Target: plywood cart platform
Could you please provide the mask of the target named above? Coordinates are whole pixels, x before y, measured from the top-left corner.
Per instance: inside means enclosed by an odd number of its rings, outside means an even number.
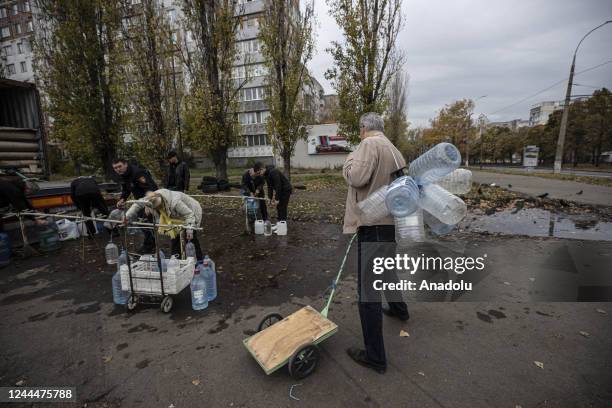
[[[270,374],[287,364],[290,375],[297,379],[303,378],[311,374],[316,368],[320,355],[318,344],[337,332],[338,326],[327,318],[328,312],[348,254],[354,239],[354,235],[349,243],[338,274],[332,285],[331,291],[325,307],[320,313],[310,306],[306,306],[290,315],[284,318],[278,313],[273,313],[264,317],[260,323],[256,334],[243,340],[243,344],[263,369],[266,374]]]

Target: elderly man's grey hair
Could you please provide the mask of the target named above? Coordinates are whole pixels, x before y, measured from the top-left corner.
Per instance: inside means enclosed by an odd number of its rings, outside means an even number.
[[[384,131],[384,121],[382,117],[378,113],[372,112],[367,112],[361,116],[359,122],[360,128],[362,128],[366,131]]]

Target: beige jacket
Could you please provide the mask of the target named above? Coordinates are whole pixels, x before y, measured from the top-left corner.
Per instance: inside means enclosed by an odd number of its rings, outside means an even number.
[[[355,233],[358,227],[364,225],[372,225],[362,221],[363,214],[356,204],[363,200],[370,194],[382,186],[387,185],[393,180],[392,173],[407,165],[400,151],[386,138],[382,132],[373,131],[368,133],[355,150],[348,157],[343,166],[343,175],[349,186],[346,203],[343,232],[347,234]],[[393,219],[390,215],[374,223],[377,225],[393,225]]]
[[[202,218],[202,209],[199,202],[186,194],[181,192],[164,189],[160,189],[155,192],[161,194],[164,210],[169,217],[177,219],[184,220],[185,225],[196,227],[200,226]],[[141,210],[145,208],[144,204],[138,203],[134,203],[126,213],[126,217],[131,220],[136,218]],[[159,214],[155,210],[155,221],[159,223]]]

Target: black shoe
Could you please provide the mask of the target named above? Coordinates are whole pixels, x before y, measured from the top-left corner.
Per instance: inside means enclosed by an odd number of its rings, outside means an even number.
[[[387,305],[383,305],[385,306],[382,306],[382,312],[387,316],[396,318],[402,321],[408,321],[410,317],[409,313],[407,311],[406,315],[399,315],[394,312]]]
[[[346,350],[348,355],[357,363],[363,366],[374,370],[380,374],[384,374],[386,371],[386,366],[381,366],[377,364],[373,363],[368,359],[364,350],[359,349],[355,347],[351,347]]]

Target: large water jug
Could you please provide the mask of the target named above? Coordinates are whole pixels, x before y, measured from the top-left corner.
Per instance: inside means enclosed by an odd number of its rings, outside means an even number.
[[[208,260],[205,259],[199,267],[206,284],[206,288],[207,298],[209,302],[215,299],[217,295],[217,291],[216,274]]]
[[[453,194],[467,194],[471,190],[472,182],[472,171],[465,169],[456,169],[451,173],[438,180],[436,183],[437,184],[449,192]]]
[[[442,222],[425,210],[423,215],[424,223],[428,226],[431,232],[439,236],[449,234],[457,225],[452,225],[446,224]]]
[[[445,224],[454,225],[461,221],[467,215],[467,206],[460,198],[450,193],[436,184],[428,184],[422,187],[421,193],[421,197],[419,201],[419,206]]]
[[[264,221],[262,220],[256,220],[254,224],[254,230],[256,235],[260,235],[264,234]]]
[[[461,164],[461,156],[457,148],[453,145],[449,143],[440,143],[429,150],[412,162],[409,167],[409,175],[413,177],[419,186],[434,182],[455,170]]]
[[[118,266],[118,271],[120,271],[122,265],[127,265],[128,260],[127,257],[127,251],[124,249],[122,249],[120,255],[119,255],[117,264]]]
[[[208,262],[209,264],[212,268],[215,273],[216,273],[216,269],[215,262],[208,256],[210,255],[205,255],[203,260],[209,261]]]
[[[285,221],[278,221],[277,225],[276,226],[276,234],[280,236],[286,236],[287,234],[287,222]]]
[[[403,217],[394,217],[395,225],[396,242],[400,245],[405,245],[414,242],[425,242],[425,236],[422,211],[421,209],[417,209],[410,215]]]
[[[192,302],[192,310],[205,310],[208,306],[208,299],[206,291],[206,283],[204,278],[200,272],[201,264],[195,270],[190,286]]]
[[[418,186],[412,178],[408,176],[402,176],[391,183],[388,188],[385,200],[386,206],[389,212],[395,217],[405,217],[413,213],[418,208],[419,190]]]
[[[358,207],[363,212],[363,221],[367,224],[373,223],[389,215],[389,211],[385,203],[385,199],[387,194],[388,185],[385,185],[370,194],[363,200],[357,203]]]
[[[185,248],[185,252],[186,258],[190,258],[190,257],[195,259],[196,257],[196,249],[194,244],[192,244],[194,243],[190,241],[186,244]]]
[[[111,265],[117,263],[119,255],[119,250],[116,244],[115,244],[111,241],[109,241],[105,248],[105,256],[107,264]]]
[[[113,302],[118,305],[124,305],[127,303],[127,299],[129,295],[128,291],[122,291],[120,269],[112,276],[112,282]],[[126,265],[123,267],[125,268],[128,266]]]
[[[0,268],[10,264],[11,246],[8,234],[4,233],[5,232],[0,232]]]
[[[264,224],[264,235],[267,236],[271,236],[272,234],[272,226],[269,220],[266,220]]]
[[[178,273],[180,266],[179,260],[173,255],[172,255],[170,259],[167,263],[167,270],[163,270],[165,269],[163,263],[162,266],[162,272],[167,272],[170,274],[178,274]]]
[[[39,232],[39,249],[43,252],[49,252],[57,250],[61,247],[61,243],[58,236],[57,231],[53,228],[48,227]]]

